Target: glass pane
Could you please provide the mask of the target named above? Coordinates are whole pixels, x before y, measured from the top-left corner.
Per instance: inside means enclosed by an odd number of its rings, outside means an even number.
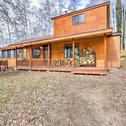
[[[11,50],[11,58],[14,58],[15,56],[15,50]]]
[[[77,14],[76,16],[73,16],[73,24],[78,24],[79,23],[79,19]]]
[[[0,58],[2,58],[2,51],[0,49]]]
[[[65,46],[64,53],[64,57],[67,58],[67,48]]]
[[[79,55],[79,48],[77,47],[76,46],[75,50],[74,54],[75,52],[75,57]]]
[[[3,51],[3,58],[7,58],[7,51]]]
[[[84,14],[80,14],[82,15],[79,15],[79,23],[83,23],[84,21]]]
[[[22,56],[22,50],[21,49],[17,49],[17,58],[21,58]]]
[[[11,50],[8,50],[8,58],[11,58]]]
[[[68,58],[72,58],[72,47],[68,47]]]
[[[40,58],[40,48],[36,48],[32,50],[32,57],[35,58]]]
[[[26,59],[26,49],[23,49],[23,58]]]

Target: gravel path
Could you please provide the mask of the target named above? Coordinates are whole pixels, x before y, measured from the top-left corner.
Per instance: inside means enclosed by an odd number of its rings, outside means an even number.
[[[0,126],[126,126],[126,67],[119,70],[113,70],[106,76],[100,77],[102,76],[97,76],[75,75],[67,73],[61,73],[39,72],[19,72],[0,74]]]

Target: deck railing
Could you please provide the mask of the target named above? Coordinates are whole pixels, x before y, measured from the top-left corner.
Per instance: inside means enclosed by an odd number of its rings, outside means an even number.
[[[73,66],[72,63],[72,59],[70,58],[66,58],[68,59],[64,58],[62,59],[48,59],[50,60],[42,59],[43,60],[39,59],[34,59],[30,61],[31,60],[17,60],[17,66],[23,66],[38,67],[72,67]]]
[[[29,66],[30,65],[30,61],[28,60],[17,60],[17,66]]]

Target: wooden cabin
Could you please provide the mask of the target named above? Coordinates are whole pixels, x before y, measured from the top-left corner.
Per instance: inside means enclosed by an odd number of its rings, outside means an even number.
[[[15,68],[18,70],[34,70],[55,71],[59,71],[76,73],[89,74],[106,74],[108,69],[115,68],[120,68],[120,36],[116,35],[113,35],[112,30],[110,26],[110,2],[105,3],[101,4],[91,7],[77,11],[69,13],[59,16],[52,18],[54,25],[54,33],[52,36],[48,36],[32,39],[17,42],[1,49],[1,60],[8,60],[8,66]]]

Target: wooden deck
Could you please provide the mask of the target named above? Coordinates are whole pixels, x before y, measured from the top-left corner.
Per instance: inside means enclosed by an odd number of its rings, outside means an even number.
[[[85,67],[77,67],[79,68],[75,67],[30,67],[32,68],[25,66],[19,66],[18,65],[17,70],[24,70],[39,71],[43,71],[58,72],[70,72],[74,74],[78,74],[93,75],[106,75],[107,73],[107,69],[103,68],[99,68],[89,67],[91,68]]]

